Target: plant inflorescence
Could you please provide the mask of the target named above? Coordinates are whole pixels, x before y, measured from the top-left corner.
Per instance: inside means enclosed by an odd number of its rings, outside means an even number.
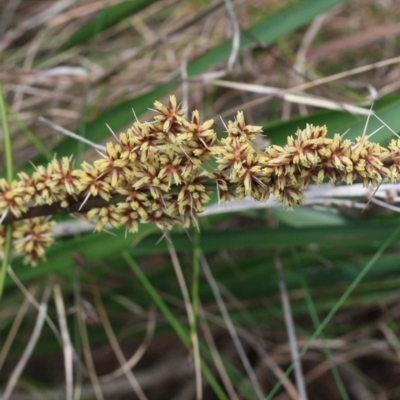
[[[211,120],[201,122],[198,111],[193,112],[190,120],[184,117],[186,111],[179,106],[172,95],[167,106],[155,101],[156,115],[152,121],[143,123],[137,121],[125,132],[118,135],[116,142],[109,142],[100,158],[92,163],[84,162],[75,170],[72,158],[53,159],[47,166],[38,166],[31,176],[21,172],[11,184],[0,178],[0,251],[4,248],[6,223],[13,223],[13,241],[16,252],[23,255],[25,262],[34,265],[45,256],[45,249],[52,243],[51,232],[55,224],[49,217],[54,214],[63,213],[77,214],[95,224],[98,232],[108,225],[115,227],[125,225],[128,233],[137,231],[140,223],[154,223],[163,230],[170,229],[174,224],[197,225],[197,214],[203,211],[211,191],[217,191],[220,202],[252,196],[257,201],[266,201],[271,195],[289,208],[302,203],[304,190],[313,182],[319,184],[328,179],[331,183],[340,182],[348,184],[361,180],[366,185],[378,186],[385,179],[396,180],[400,169],[400,140],[393,140],[387,149],[371,141],[364,135],[353,142],[338,134],[327,138],[327,128],[310,125],[288,138],[285,147],[273,145],[261,151],[254,144],[255,136],[262,132],[261,127],[246,125],[243,113],[239,112],[234,121],[228,121],[226,138],[218,139]]]

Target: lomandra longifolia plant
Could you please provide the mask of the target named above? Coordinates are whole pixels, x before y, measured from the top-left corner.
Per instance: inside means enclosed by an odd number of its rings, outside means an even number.
[[[213,120],[201,122],[198,111],[194,111],[189,120],[184,117],[186,111],[178,106],[175,97],[171,96],[167,106],[157,101],[154,105],[157,114],[152,121],[142,123],[137,121],[125,132],[119,134],[115,142],[108,143],[98,160],[92,163],[84,162],[76,169],[72,158],[55,159],[46,166],[38,166],[31,176],[21,172],[16,180],[10,183],[0,179],[0,250],[4,249],[6,224],[13,224],[13,243],[15,251],[24,256],[24,262],[33,265],[45,257],[45,250],[52,242],[51,231],[56,223],[50,220],[51,215],[62,213],[76,214],[95,224],[98,232],[108,224],[114,227],[125,225],[128,233],[137,231],[140,223],[155,223],[161,230],[167,230],[176,224],[197,226],[197,214],[203,211],[211,191],[217,191],[220,202],[252,196],[256,201],[266,201],[271,195],[289,208],[302,203],[304,190],[312,183],[320,184],[327,178],[331,183],[340,182],[348,184],[361,180],[363,184],[377,186],[384,180],[396,180],[400,167],[400,140],[392,140],[388,148],[370,142],[365,134],[353,142],[338,134],[328,139],[326,127],[309,125],[288,138],[285,147],[273,145],[261,151],[252,143],[262,127],[246,125],[243,113],[239,112],[234,120],[227,123],[227,136],[219,140],[213,128]]]

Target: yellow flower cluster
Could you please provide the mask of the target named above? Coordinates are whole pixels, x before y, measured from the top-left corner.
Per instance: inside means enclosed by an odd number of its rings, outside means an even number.
[[[259,201],[265,201],[272,195],[289,208],[302,202],[304,189],[312,182],[319,184],[327,178],[332,182],[350,183],[357,181],[376,186],[385,179],[395,180],[399,172],[400,141],[392,141],[388,149],[371,142],[364,135],[353,142],[337,134],[328,139],[326,127],[308,126],[296,133],[296,137],[289,137],[286,146],[270,146],[263,152],[256,148],[253,142],[257,134],[262,132],[261,127],[246,125],[243,114],[239,112],[235,120],[227,123],[228,136],[218,141],[211,120],[201,123],[198,111],[193,112],[190,121],[184,117],[185,111],[177,105],[175,97],[171,96],[168,106],[155,101],[156,117],[150,122],[135,122],[128,131],[120,134],[115,143],[108,143],[101,158],[91,163],[83,162],[80,169],[74,169],[70,158],[54,159],[47,167],[39,166],[31,176],[19,172],[18,179],[10,184],[0,178],[0,251],[4,248],[5,224],[14,223],[14,249],[24,256],[25,262],[35,265],[37,261],[44,258],[45,249],[52,241],[50,234],[54,224],[45,215],[61,213],[78,213],[89,221],[96,223],[96,230],[101,230],[108,224],[114,227],[125,225],[128,232],[137,232],[140,223],[154,223],[162,229],[170,229],[174,224],[197,225],[197,214],[203,211],[212,190],[217,190],[220,201],[250,196]]]
[[[312,182],[319,184],[326,178],[332,183],[340,182],[351,184],[355,181],[362,181],[365,186],[372,185],[376,187],[385,179],[396,181],[399,171],[400,140],[392,140],[388,149],[369,141],[366,136],[358,137],[355,142],[345,139],[340,134],[335,134],[333,138],[328,138],[326,127],[307,125],[306,129],[297,131],[295,138],[291,136],[287,138],[287,143],[284,147],[273,145],[261,152],[253,145],[254,134],[261,131],[258,127],[246,126],[242,113],[238,113],[236,121],[228,124],[228,137],[221,140],[221,146],[215,146],[214,152],[222,174],[216,175],[220,188],[221,200],[250,196],[259,201],[266,201],[270,195],[274,195],[275,199],[291,208],[295,205],[301,204],[303,197],[302,190],[306,189]],[[228,189],[232,183],[236,184],[233,191]]]

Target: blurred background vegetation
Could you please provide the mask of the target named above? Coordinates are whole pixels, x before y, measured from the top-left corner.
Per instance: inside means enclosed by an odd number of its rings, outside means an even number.
[[[144,225],[138,234],[125,236],[123,230],[95,233],[66,218],[58,218],[57,240],[48,253],[47,260],[32,269],[13,259],[0,306],[0,393],[10,399],[196,399],[196,344],[176,273],[177,260],[194,300],[203,369],[202,399],[301,399],[293,372],[278,389],[277,383],[292,362],[282,298],[290,300],[297,343],[300,350],[312,336],[316,337],[302,358],[302,373],[309,399],[400,399],[400,290],[399,238],[390,236],[399,223],[397,185],[382,186],[383,201],[368,203],[368,193],[342,188],[324,197],[325,184],[309,204],[290,212],[270,202],[263,209],[245,202],[237,213],[229,210],[230,205],[217,207],[200,219],[200,232],[174,229],[169,242],[154,226]],[[331,135],[338,132],[354,138],[363,132],[370,106],[378,118],[370,117],[367,134],[383,126],[371,139],[385,145],[400,131],[400,57],[400,3],[395,0],[251,0],[213,1],[142,0],[3,0],[0,7],[0,79],[7,104],[16,171],[32,171],[32,165],[46,164],[53,156],[73,156],[77,163],[98,157],[93,149],[42,124],[37,117],[46,118],[94,142],[104,143],[111,139],[106,123],[116,132],[126,129],[135,119],[132,109],[141,121],[151,118],[150,108],[155,100],[165,101],[173,93],[189,110],[198,109],[204,119],[215,118],[217,130],[223,138],[223,122],[233,118],[238,110],[244,110],[247,122],[264,128],[265,136],[258,139],[259,146],[285,143],[286,137],[309,123],[326,124]],[[372,267],[344,303],[338,301],[367,265]],[[315,329],[330,312],[332,317],[321,333]],[[5,159],[0,157],[1,176],[5,176]],[[385,243],[386,249],[378,258],[373,256]],[[278,289],[283,280],[288,291]]]

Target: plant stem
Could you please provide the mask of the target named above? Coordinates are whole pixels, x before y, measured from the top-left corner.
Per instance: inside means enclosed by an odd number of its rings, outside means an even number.
[[[0,86],[0,115],[2,123],[2,127],[4,139],[4,144],[6,163],[6,173],[8,184],[12,182],[14,177],[13,168],[12,146],[10,133],[8,123],[6,112],[6,106],[4,98],[1,83]]]
[[[0,115],[2,123],[2,127],[4,139],[4,145],[6,162],[6,166],[7,180],[10,185],[13,180],[13,164],[12,151],[11,138],[8,123],[6,112],[6,108],[1,83],[0,85]],[[9,224],[6,229],[5,246],[2,265],[0,273],[0,303],[4,288],[6,273],[10,258],[12,241],[12,226],[13,225]]]
[[[156,305],[167,319],[181,340],[188,349],[190,349],[190,339],[188,334],[169,308],[162,299],[154,287],[140,268],[127,251],[123,251],[122,256],[138,278],[149,294]],[[205,363],[201,359],[201,368],[204,375],[217,396],[221,400],[228,400],[228,399],[222,389]]]

